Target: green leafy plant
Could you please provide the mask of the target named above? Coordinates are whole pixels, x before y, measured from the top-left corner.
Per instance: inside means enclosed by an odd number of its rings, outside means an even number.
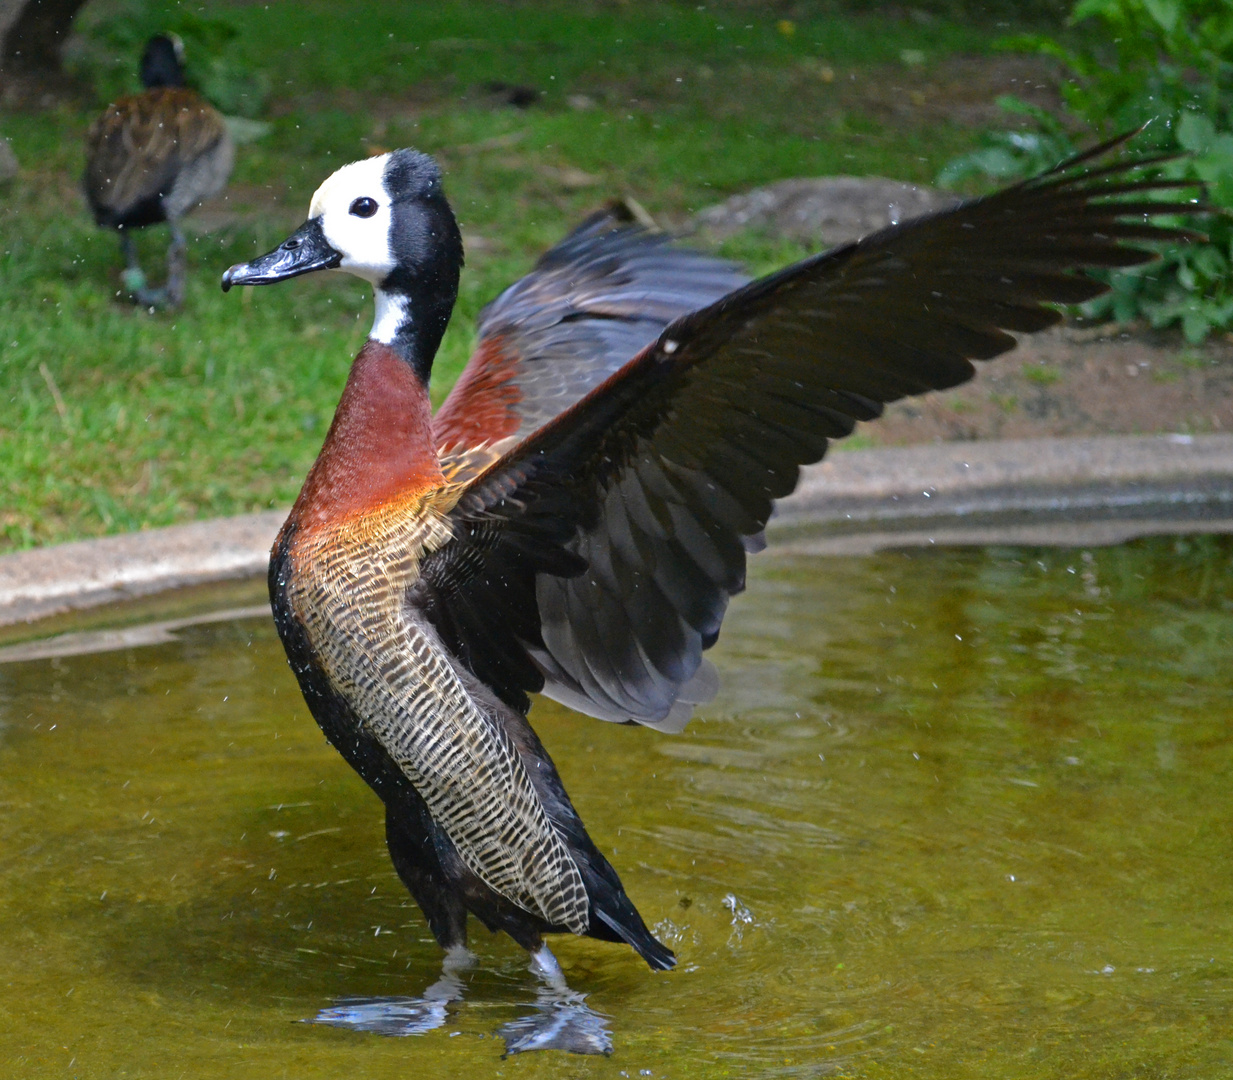
[[[1079,0],[1069,18],[1083,35],[1080,46],[1067,47],[1043,35],[1020,36],[1000,42],[1002,48],[1043,53],[1061,62],[1072,77],[1061,86],[1067,115],[1060,118],[1010,97],[1000,100],[1005,109],[1028,120],[1024,130],[988,133],[978,149],[947,164],[938,181],[949,186],[981,177],[1003,182],[1033,174],[1066,158],[1097,135],[1105,136],[1147,125],[1134,144],[1143,152],[1184,155],[1159,166],[1160,174],[1181,181],[1202,180],[1207,186],[1207,202],[1222,214],[1178,218],[1176,222],[1207,234],[1207,241],[1167,249],[1160,262],[1111,277],[1112,291],[1086,307],[1086,314],[1126,321],[1142,317],[1155,327],[1180,325],[1188,341],[1199,342],[1212,331],[1233,326],[1233,112],[1233,5],[1227,0]]]
[[[997,98],[997,105],[1007,113],[1026,117],[1034,127],[983,133],[978,149],[951,160],[938,175],[938,183],[945,187],[954,187],[982,180],[992,180],[1005,183],[1043,172],[1074,154],[1076,145],[1071,131],[1054,116],[1041,108],[1009,95]]]

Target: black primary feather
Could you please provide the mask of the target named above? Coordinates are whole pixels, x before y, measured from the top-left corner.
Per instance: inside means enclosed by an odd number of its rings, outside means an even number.
[[[693,679],[705,683],[702,652],[714,643],[730,596],[743,589],[747,545],[797,483],[800,466],[821,459],[828,445],[903,396],[954,386],[973,377],[973,360],[991,359],[1015,346],[1014,332],[1038,331],[1062,318],[1052,304],[1081,302],[1108,288],[1077,270],[1142,264],[1156,255],[1123,241],[1186,241],[1192,233],[1148,222],[1151,216],[1196,211],[1193,202],[1155,200],[1156,193],[1189,185],[1130,175],[1144,163],[1129,160],[1086,172],[1080,167],[1126,141],[1124,136],[1100,145],[1033,179],[981,199],[885,229],[735,289],[716,301],[676,319],[648,346],[566,411],[541,426],[470,483],[453,514],[457,540],[423,564],[433,594],[430,616],[481,679],[493,679],[503,698],[521,708],[527,692],[539,690],[591,715],[678,729],[687,717]],[[515,315],[536,287],[528,278],[489,309],[488,319]],[[540,264],[543,273],[569,272],[569,241],[559,249],[560,267]],[[616,231],[613,248],[639,240]],[[586,250],[589,265],[602,265],[602,253]]]

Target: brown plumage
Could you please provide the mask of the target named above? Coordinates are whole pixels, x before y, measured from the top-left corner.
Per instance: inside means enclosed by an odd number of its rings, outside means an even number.
[[[327,441],[272,553],[270,584],[276,622],[309,706],[328,737],[385,802],[390,856],[443,947],[465,944],[468,911],[543,956],[542,933],[566,931],[630,943],[654,968],[671,967],[673,954],[654,939],[574,810],[549,757],[525,719],[536,691],[600,718],[678,731],[715,684],[702,655],[716,640],[729,598],[744,587],[745,566],[778,499],[792,492],[801,468],[892,400],[968,380],[974,365],[1014,347],[1012,332],[1038,331],[1061,317],[1048,303],[1078,303],[1107,288],[1076,270],[1139,264],[1155,257],[1126,241],[1186,240],[1188,233],[1149,223],[1150,216],[1195,208],[1157,197],[1173,183],[1133,177],[1134,162],[1082,171],[1116,140],[1025,184],[872,235],[749,283],[732,266],[601,216],[585,224],[483,313],[477,354],[434,420],[428,414],[427,377],[457,290],[462,247],[433,162],[405,150],[343,168],[318,189],[307,222],[274,253],[228,270],[223,285],[269,283],[321,268],[344,268],[375,283],[378,319],[356,362]]]
[[[184,285],[184,241],[177,222],[195,206],[224,189],[234,163],[234,146],[221,115],[194,91],[185,87],[174,42],[160,35],[148,44],[142,67],[146,91],[119,99],[91,124],[86,137],[86,167],[83,182],[86,195],[98,226],[119,230],[127,264],[125,284],[140,304],[176,306],[182,302]],[[127,232],[165,221],[170,225],[173,240],[168,253],[168,280],[164,291],[147,288]]]
[[[119,99],[91,124],[86,139],[85,190],[98,225],[111,228],[136,228],[180,217],[202,200],[222,190],[230,171],[231,143],[221,115],[194,91],[183,87],[159,87]]]

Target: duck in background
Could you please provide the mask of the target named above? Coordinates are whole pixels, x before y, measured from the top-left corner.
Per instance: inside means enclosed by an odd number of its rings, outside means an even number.
[[[964,383],[980,361],[1014,348],[1015,337],[1060,321],[1052,304],[1085,301],[1109,287],[1075,270],[1142,264],[1156,255],[1125,242],[1188,237],[1148,218],[1195,207],[1157,196],[1177,183],[1133,176],[1134,161],[1083,170],[1116,139],[1035,179],[955,208],[904,222],[749,283],[731,266],[604,215],[586,223],[481,313],[477,353],[434,418],[427,389],[434,357],[454,306],[463,259],[461,237],[432,158],[404,149],[343,167],[315,192],[306,222],[273,252],[227,270],[222,286],[269,284],[325,268],[349,272],[374,285],[376,321],[352,368],[328,437],[272,550],[269,585],[277,628],[310,710],[331,742],[383,801],[391,861],[446,953],[445,974],[421,999],[397,999],[398,1024],[380,1002],[351,1001],[317,1020],[404,1034],[444,1022],[444,1002],[462,993],[456,969],[467,962],[467,916],[516,939],[561,1007],[543,1022],[504,1032],[510,1048],[604,1049],[590,1014],[568,1007],[563,977],[543,935],[567,932],[631,946],[653,970],[674,967],[674,953],[654,937],[574,808],[551,758],[526,719],[535,691],[599,719],[678,732],[716,684],[703,653],[716,642],[729,598],[744,589],[746,556],[757,549],[776,500],[793,492],[800,468],[897,398]]]
[[[186,271],[186,243],[178,222],[202,201],[224,190],[234,164],[235,146],[222,116],[194,91],[185,86],[182,46],[176,37],[159,34],[149,40],[142,55],[140,74],[145,91],[119,99],[92,123],[86,137],[85,193],[98,226],[117,230],[127,266],[121,277],[126,291],[142,306],[176,308],[184,301]],[[138,261],[130,231],[166,221],[172,235],[167,254],[167,278],[163,288],[150,288]]]

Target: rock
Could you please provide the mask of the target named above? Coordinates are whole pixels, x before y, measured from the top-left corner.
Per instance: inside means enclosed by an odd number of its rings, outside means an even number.
[[[840,176],[817,178],[788,179],[732,197],[722,203],[701,210],[691,218],[692,228],[720,240],[748,228],[776,238],[795,240],[812,245],[832,245],[847,242],[894,223],[958,204],[958,197],[940,190],[877,177],[865,178]]]
[[[0,183],[15,178],[19,170],[18,161],[7,139],[0,137]]]

